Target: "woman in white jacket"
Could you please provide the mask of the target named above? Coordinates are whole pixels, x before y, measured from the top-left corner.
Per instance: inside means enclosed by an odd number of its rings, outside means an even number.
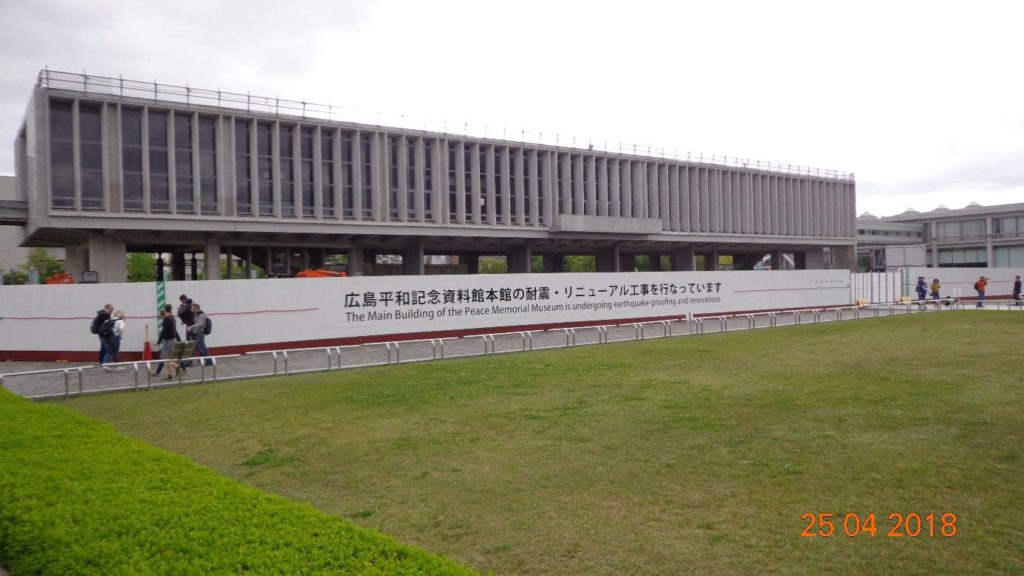
[[[113,335],[111,339],[111,350],[112,362],[116,363],[120,362],[120,347],[126,324],[124,317],[124,312],[118,309],[114,314],[115,322],[113,330]],[[123,366],[117,366],[115,370],[123,370]]]

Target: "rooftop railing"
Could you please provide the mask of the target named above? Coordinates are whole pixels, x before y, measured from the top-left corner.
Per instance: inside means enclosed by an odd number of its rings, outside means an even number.
[[[489,125],[412,118],[402,114],[387,114],[362,111],[355,108],[335,106],[242,93],[144,81],[44,69],[40,71],[37,82],[40,87],[175,103],[211,106],[222,109],[386,127],[497,140],[513,141],[635,156],[668,159],[697,164],[741,168],[766,172],[850,181],[854,181],[854,174],[849,172],[750,159],[733,156],[674,150],[649,145],[594,138],[565,137],[549,132],[519,129],[495,128]]]

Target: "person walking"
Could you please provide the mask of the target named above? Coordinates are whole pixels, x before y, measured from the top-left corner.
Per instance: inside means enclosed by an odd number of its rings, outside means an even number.
[[[940,298],[940,290],[941,286],[938,278],[934,278],[930,286],[930,293],[932,299],[937,300]]]
[[[168,374],[167,379],[174,379],[175,365],[167,361],[173,358],[173,352],[175,343],[180,340],[176,328],[172,304],[166,304],[160,312],[160,327],[157,344],[160,349],[160,359],[163,361],[158,364],[155,375],[159,376],[166,363],[171,365],[168,369]]]
[[[114,312],[111,318],[104,322],[101,328],[101,336],[106,339],[106,353],[104,357],[103,364],[120,363],[120,346],[125,328],[124,312],[120,310]],[[104,365],[105,370],[124,370],[121,366],[113,368]]]
[[[1022,283],[1021,276],[1017,275],[1013,284],[1012,299],[1016,302],[1014,303],[1020,307],[1021,303]]]
[[[106,321],[110,319],[114,308],[113,305],[108,303],[101,309],[97,311],[97,315],[92,322],[90,331],[98,336],[100,343],[99,358],[98,363],[103,364],[107,350],[107,339],[101,333],[101,329]]]
[[[919,276],[917,282],[916,287],[916,291],[918,296],[918,300],[922,301],[926,299],[927,291],[928,287],[924,276]]]
[[[205,342],[205,333],[207,321],[205,313],[201,310],[201,306],[197,303],[192,303],[191,308],[194,320],[194,322],[190,328],[192,340],[195,341],[195,347],[200,357],[205,357],[209,355]],[[210,362],[204,359],[203,364],[206,365]]]
[[[979,308],[984,307],[985,292],[987,287],[987,280],[989,279],[981,275],[978,280],[975,282],[974,287],[978,295],[978,300],[977,307]]]
[[[186,340],[192,340],[191,328],[194,323],[194,314],[192,310],[193,301],[183,294],[179,298],[180,303],[177,312],[177,316],[185,327]]]

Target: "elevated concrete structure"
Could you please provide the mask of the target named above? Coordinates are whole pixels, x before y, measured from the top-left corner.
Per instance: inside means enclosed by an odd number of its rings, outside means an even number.
[[[701,254],[712,269],[719,253],[752,263],[769,253],[792,253],[794,261],[821,268],[849,268],[853,261],[855,186],[852,175],[815,170],[683,160],[336,121],[306,115],[316,105],[293,103],[281,114],[278,100],[45,71],[34,90],[16,143],[17,191],[27,203],[23,245],[68,247],[75,265],[97,270],[103,282],[123,280],[122,268],[112,263],[128,251],[172,253],[169,276],[183,279],[183,259],[202,253],[208,263],[227,253],[276,275],[287,275],[336,255],[346,255],[350,274],[380,271],[372,265],[376,254],[401,254],[403,274],[425,273],[424,255],[463,255],[460,261],[475,261],[478,255],[506,254],[510,270],[529,272],[535,255],[543,256],[543,270],[560,271],[564,255],[595,255],[599,270],[633,270],[624,260],[648,254],[656,264],[667,254],[674,269],[693,269]],[[205,278],[218,277],[218,266],[209,266]]]

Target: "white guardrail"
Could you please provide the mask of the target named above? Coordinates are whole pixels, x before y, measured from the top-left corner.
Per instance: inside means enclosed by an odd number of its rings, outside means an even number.
[[[191,358],[189,372],[178,371],[172,379],[158,379],[153,369],[174,360],[144,360],[101,365],[80,365],[61,368],[0,374],[0,385],[28,398],[41,400],[110,392],[148,390],[155,388],[359,368],[592,345],[758,329],[884,317],[934,311],[976,309],[976,302],[951,299],[910,301],[862,306],[848,306],[708,316],[634,323],[620,323],[529,331],[504,331],[459,337],[388,341],[348,345],[276,350]],[[1024,311],[1024,306],[1011,300],[992,300],[985,303],[987,309]]]

